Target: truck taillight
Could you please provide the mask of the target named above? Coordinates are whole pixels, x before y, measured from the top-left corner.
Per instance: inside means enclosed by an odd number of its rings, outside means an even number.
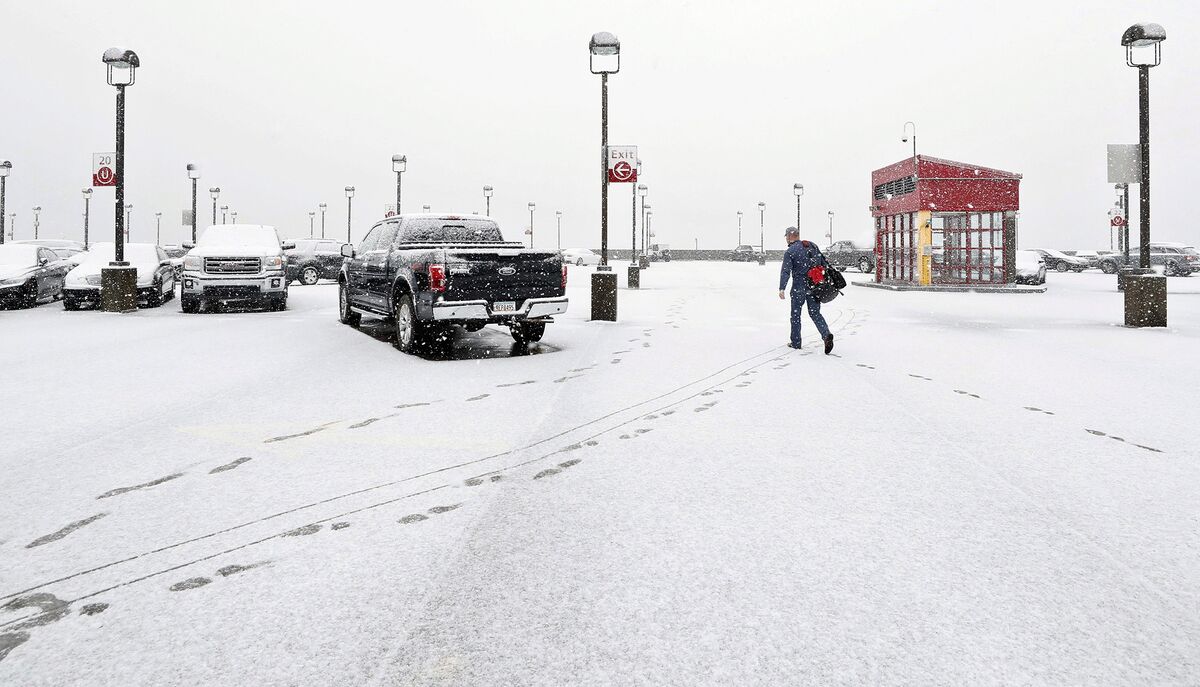
[[[430,282],[430,290],[433,292],[444,292],[447,287],[446,271],[444,265],[429,265],[428,271]]]
[[[561,285],[564,290],[567,286],[568,276],[568,266],[564,263],[561,268]]]

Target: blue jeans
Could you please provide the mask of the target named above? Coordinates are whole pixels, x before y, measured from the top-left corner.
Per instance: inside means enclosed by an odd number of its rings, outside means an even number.
[[[823,340],[830,335],[828,326],[820,311],[821,302],[809,295],[808,291],[794,288],[791,291],[791,343],[796,346],[801,345],[801,324],[802,312],[806,303],[809,315],[817,328]]]

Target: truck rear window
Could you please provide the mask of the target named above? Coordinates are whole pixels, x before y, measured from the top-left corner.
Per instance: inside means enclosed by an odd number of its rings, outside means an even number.
[[[437,243],[446,242],[450,243],[471,242],[503,242],[501,231],[496,223],[488,220],[423,218],[404,221],[401,231],[401,242],[414,243]]]

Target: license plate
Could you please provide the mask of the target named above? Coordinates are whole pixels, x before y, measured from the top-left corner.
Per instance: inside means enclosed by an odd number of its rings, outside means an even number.
[[[511,301],[505,302],[495,302],[492,307],[493,313],[511,313],[516,311],[516,303]]]

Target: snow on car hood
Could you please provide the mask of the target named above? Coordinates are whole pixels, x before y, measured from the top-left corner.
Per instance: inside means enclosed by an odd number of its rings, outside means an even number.
[[[188,256],[205,257],[257,257],[261,258],[280,255],[283,253],[282,249],[229,243],[224,243],[195,247],[189,251]]]
[[[23,276],[33,271],[33,266],[28,266],[0,265],[0,280],[10,279]]]

